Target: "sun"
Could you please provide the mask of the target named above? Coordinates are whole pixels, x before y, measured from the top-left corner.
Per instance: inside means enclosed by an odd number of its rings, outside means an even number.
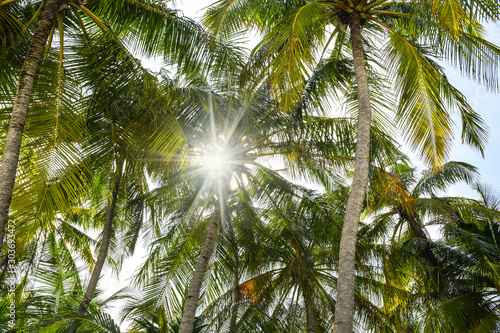
[[[225,172],[230,170],[231,164],[231,160],[226,152],[221,149],[211,149],[204,151],[201,155],[201,159],[202,167],[212,172]]]
[[[229,180],[238,168],[239,158],[238,159],[237,147],[231,146],[222,140],[208,140],[199,145],[196,154],[196,159],[199,167],[198,172],[205,174],[212,179],[224,180],[223,179]]]

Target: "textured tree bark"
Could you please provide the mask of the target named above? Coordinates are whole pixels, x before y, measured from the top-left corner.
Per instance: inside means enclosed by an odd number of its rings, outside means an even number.
[[[218,200],[215,203],[215,209],[212,217],[207,235],[190,284],[185,304],[179,331],[179,333],[191,333],[193,332],[196,313],[201,288],[204,275],[213,252],[218,234],[219,224],[221,216]]]
[[[306,322],[307,330],[306,328],[307,333],[315,333],[315,312],[314,305],[312,297],[309,293],[304,290],[303,291],[303,295],[305,304],[306,314]]]
[[[42,6],[38,21],[25,60],[21,69],[16,96],[14,102],[10,123],[4,147],[1,169],[0,170],[0,250],[3,244],[3,241],[8,218],[8,214],[14,185],[19,156],[20,149],[27,112],[30,102],[34,79],[36,73],[40,62],[43,56],[45,46],[55,19],[61,5],[60,0],[45,0]]]
[[[370,144],[371,114],[370,95],[364,57],[363,43],[361,33],[361,21],[359,13],[353,12],[350,19],[351,39],[357,87],[359,109],[356,150],[353,180],[349,197],[347,203],[340,245],[338,282],[337,289],[337,300],[335,314],[334,332],[349,333],[353,332],[355,277],[355,259],[357,232],[360,218],[369,178]]]

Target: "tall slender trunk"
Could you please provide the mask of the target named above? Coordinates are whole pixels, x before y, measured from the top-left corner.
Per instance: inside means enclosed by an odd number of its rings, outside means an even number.
[[[231,312],[231,316],[229,329],[229,333],[236,333],[236,327],[239,305],[238,307],[239,299],[239,261],[238,256],[237,249],[235,249],[235,263],[234,271],[232,297]]]
[[[39,18],[25,60],[21,69],[16,96],[14,102],[10,123],[5,143],[4,148],[0,173],[0,250],[3,244],[3,241],[14,184],[19,157],[21,143],[27,112],[30,102],[34,79],[36,73],[40,62],[43,56],[45,46],[58,11],[61,5],[61,0],[45,0],[42,6]]]
[[[363,204],[368,183],[370,154],[370,139],[371,117],[370,95],[364,57],[364,53],[361,32],[361,21],[359,13],[353,12],[350,19],[351,39],[357,87],[359,109],[356,150],[353,180],[349,197],[347,203],[340,245],[338,282],[337,289],[337,300],[335,314],[334,332],[351,333],[353,328],[355,282],[355,257],[357,232]]]
[[[111,240],[114,215],[120,183],[122,178],[124,161],[123,159],[118,159],[113,179],[111,198],[108,202],[108,205],[106,209],[105,220],[102,237],[101,244],[96,262],[83,299],[78,310],[78,315],[83,315],[90,305],[91,300],[92,300],[108,253],[110,241]],[[80,321],[76,320],[68,326],[65,332],[68,333],[75,333],[80,325]]]
[[[219,202],[216,200],[214,211],[203,247],[197,263],[195,269],[189,288],[185,304],[179,331],[179,333],[191,333],[193,332],[196,313],[201,288],[204,275],[213,252],[218,234],[219,224],[221,216]]]
[[[307,333],[315,333],[315,314],[314,303],[312,297],[308,291],[304,290],[303,291],[303,295],[306,313],[306,324],[307,328],[306,329]]]
[[[105,221],[101,243],[96,263],[92,272],[82,304],[82,305],[87,310],[93,297],[105,262],[107,257],[110,242],[112,234],[112,229],[117,198],[123,171],[124,159],[119,158],[117,162],[116,168],[113,180],[111,199],[108,203],[105,216]]]

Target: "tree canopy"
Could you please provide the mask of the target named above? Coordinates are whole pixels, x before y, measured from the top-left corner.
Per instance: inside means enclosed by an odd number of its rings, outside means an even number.
[[[230,332],[498,332],[500,328],[500,194],[493,184],[484,184],[475,165],[448,159],[454,133],[453,112],[461,122],[460,140],[484,157],[489,131],[480,113],[447,76],[446,66],[456,67],[462,75],[494,93],[499,93],[500,48],[488,40],[483,24],[500,20],[500,5],[493,0],[421,1],[364,0],[290,1],[218,0],[209,6],[200,22],[183,15],[176,2],[145,0],[96,1],[62,0],[0,0],[0,271],[0,329],[4,332],[104,332],[157,333]],[[111,291],[108,286],[133,269],[125,289]],[[144,66],[149,58],[163,64],[158,73]],[[456,195],[451,189],[461,183],[471,188],[467,194]],[[247,49],[249,30],[257,33],[255,49]],[[412,161],[403,141],[423,159]]]

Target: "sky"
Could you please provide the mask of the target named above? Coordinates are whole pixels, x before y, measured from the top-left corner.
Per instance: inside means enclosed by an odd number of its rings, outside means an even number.
[[[490,185],[500,191],[500,179],[499,175],[500,163],[500,95],[491,94],[483,87],[461,76],[458,71],[446,66],[446,71],[449,81],[464,94],[471,105],[483,118],[485,122],[489,127],[490,133],[484,159],[477,151],[460,143],[460,127],[461,123],[458,114],[453,116],[455,123],[455,142],[450,155],[450,160],[465,162],[478,167],[481,181]],[[125,261],[124,268],[119,279],[110,276],[101,280],[98,287],[102,290],[107,290],[106,295],[108,296],[122,287],[126,287],[129,283],[128,279],[133,276],[133,272],[146,252],[144,248]],[[173,3],[175,8],[182,10],[185,16],[197,19],[201,18],[205,8],[216,0],[187,0],[181,1],[177,0]],[[474,196],[473,192],[464,183],[449,189],[448,195],[457,196]],[[487,28],[488,32],[488,40],[500,46],[500,25],[488,24]],[[143,64],[154,71],[159,71],[162,65],[158,60],[152,59],[143,60]],[[406,151],[414,165],[421,171],[424,167],[423,161],[410,151]],[[119,319],[118,313],[114,312],[115,320]],[[255,41],[250,41],[251,44],[255,45]]]
[[[478,167],[481,181],[490,185],[500,190],[500,94],[494,94],[490,93],[482,86],[462,77],[457,70],[452,69],[447,71],[450,82],[456,86],[467,98],[470,104],[483,118],[489,129],[489,136],[484,159],[482,158],[480,154],[468,147],[461,144],[459,131],[456,131],[456,141],[450,157],[451,160],[466,162]],[[488,24],[488,40],[500,46],[500,25]],[[463,191],[466,187],[462,186],[458,188]]]

